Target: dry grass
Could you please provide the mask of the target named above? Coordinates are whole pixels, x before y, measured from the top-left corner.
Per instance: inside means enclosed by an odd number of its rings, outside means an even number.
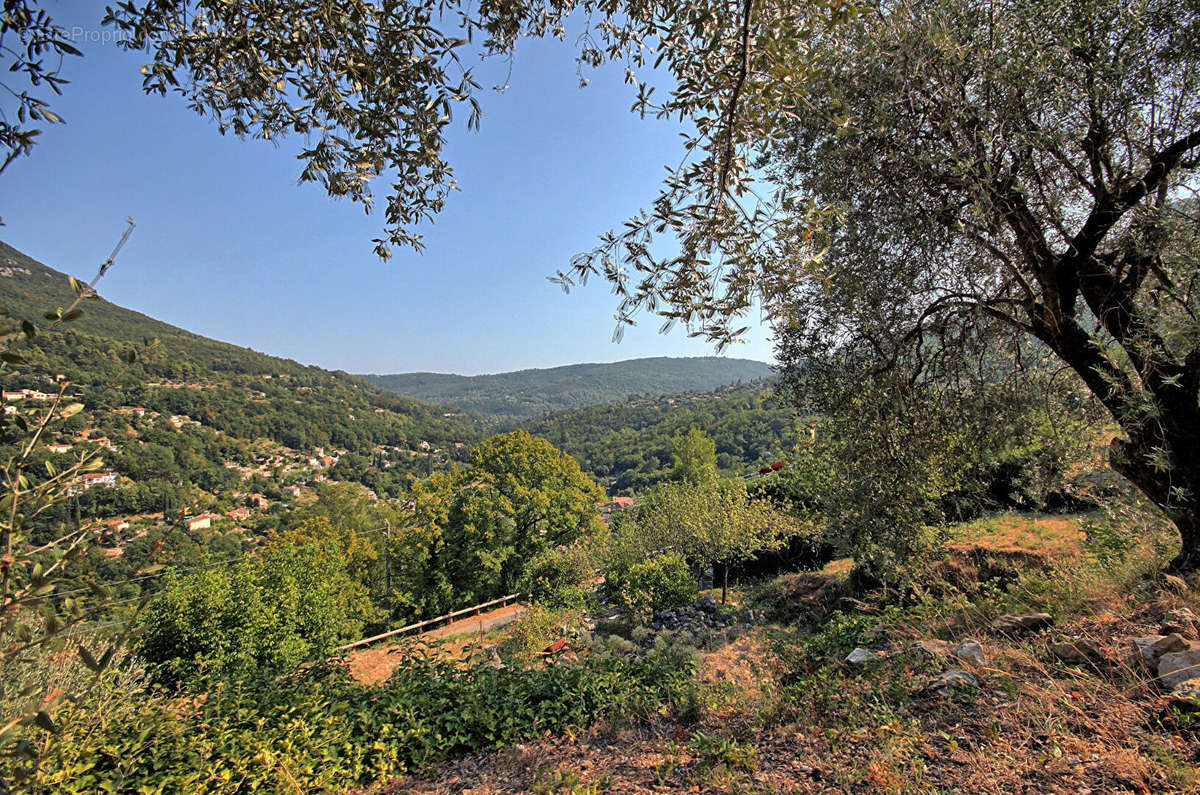
[[[953,552],[966,552],[974,550],[1010,555],[1024,555],[1045,558],[1049,564],[1078,560],[1083,554],[1083,543],[1087,539],[1079,516],[1047,516],[1008,514],[958,525],[953,531],[954,539],[947,547]]]

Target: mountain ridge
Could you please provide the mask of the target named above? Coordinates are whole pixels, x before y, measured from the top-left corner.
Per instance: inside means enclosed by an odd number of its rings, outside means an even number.
[[[443,373],[417,372],[390,374],[361,374],[357,376],[392,392],[444,405],[453,405],[473,413],[497,419],[510,420],[534,417],[558,411],[622,402],[634,395],[659,395],[706,390],[769,377],[772,371],[768,364],[754,360],[725,357],[664,357],[639,358],[607,363],[582,363],[545,368],[528,368],[510,372],[469,376]]]

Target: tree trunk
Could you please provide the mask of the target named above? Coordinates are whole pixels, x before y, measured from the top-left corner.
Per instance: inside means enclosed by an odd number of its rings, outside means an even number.
[[[728,583],[728,574],[729,568],[728,564],[722,564],[722,589],[721,602],[724,606],[726,602]]]
[[[1181,545],[1180,552],[1168,565],[1169,572],[1188,573],[1200,570],[1200,445],[1196,432],[1180,429],[1173,433],[1169,424],[1158,438],[1149,440],[1131,435],[1130,441],[1115,439],[1110,446],[1110,462],[1114,470],[1126,478],[1160,508],[1173,523],[1179,532]],[[1154,466],[1149,458],[1155,449],[1162,447],[1168,452],[1171,466],[1165,469]]]
[[[1110,466],[1145,494],[1174,523],[1180,534],[1181,552],[1168,566],[1179,573],[1200,570],[1200,406],[1197,402],[1198,375],[1185,376],[1197,366],[1193,362],[1200,354],[1200,347],[1188,354],[1183,365],[1169,359],[1169,351],[1156,349],[1157,359],[1138,346],[1145,340],[1112,323],[1112,318],[1136,312],[1126,305],[1112,306],[1107,295],[1089,301],[1098,316],[1109,319],[1109,330],[1134,361],[1140,361],[1143,366],[1136,377],[1104,360],[1093,340],[1072,315],[1055,314],[1051,324],[1032,317],[1036,335],[1048,344],[1079,376],[1127,434],[1128,439],[1114,439],[1109,448]],[[1140,329],[1146,323],[1135,317]],[[1150,348],[1156,339],[1145,343]]]
[[[1176,518],[1174,522],[1180,533],[1181,539],[1181,552],[1168,564],[1168,571],[1183,573],[1188,573],[1200,570],[1200,518],[1194,510],[1184,517]]]

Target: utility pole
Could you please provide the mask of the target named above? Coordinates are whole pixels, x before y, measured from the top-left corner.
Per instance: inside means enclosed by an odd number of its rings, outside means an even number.
[[[385,624],[385,631],[390,631],[393,607],[392,602],[391,574],[390,557],[390,544],[391,532],[390,521],[385,520],[385,581],[387,614]]]

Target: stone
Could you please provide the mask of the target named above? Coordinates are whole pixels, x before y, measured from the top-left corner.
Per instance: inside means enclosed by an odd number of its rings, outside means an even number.
[[[986,656],[980,643],[974,640],[968,639],[963,641],[953,648],[951,652],[954,657],[970,664],[981,667],[986,665]]]
[[[951,697],[964,691],[977,690],[982,687],[981,679],[973,673],[960,669],[953,669],[943,673],[929,682],[923,689],[923,693],[947,697]]]
[[[1177,634],[1187,639],[1195,640],[1200,638],[1200,619],[1190,610],[1186,608],[1172,610],[1165,614],[1159,632],[1164,635]]]
[[[1161,581],[1164,589],[1179,595],[1185,594],[1189,589],[1187,582],[1180,577],[1170,574],[1161,574]]]
[[[952,655],[952,645],[945,641],[934,639],[916,641],[912,647],[914,652],[930,658],[937,659],[948,657]]]
[[[1180,651],[1169,652],[1162,655],[1158,663],[1158,679],[1161,686],[1164,690],[1171,691],[1180,684],[1194,678],[1200,677],[1200,646]]]
[[[1076,640],[1052,643],[1049,648],[1051,654],[1063,662],[1070,665],[1080,665],[1105,661],[1105,654],[1096,642],[1090,639],[1084,638]]]
[[[1008,634],[1020,634],[1037,631],[1050,627],[1054,622],[1053,617],[1047,613],[1038,613],[1023,615],[1003,615],[993,621],[992,628],[996,631]]]
[[[1173,687],[1169,695],[1172,705],[1186,712],[1200,712],[1200,677],[1194,677],[1183,681]]]
[[[879,654],[868,650],[861,647],[857,647],[848,654],[844,660],[847,665],[859,669],[864,668],[869,664],[876,661],[880,658]]]
[[[1135,649],[1135,658],[1141,660],[1147,667],[1154,668],[1165,654],[1172,652],[1179,652],[1188,648],[1188,643],[1177,633],[1164,636],[1150,636],[1132,639]]]

